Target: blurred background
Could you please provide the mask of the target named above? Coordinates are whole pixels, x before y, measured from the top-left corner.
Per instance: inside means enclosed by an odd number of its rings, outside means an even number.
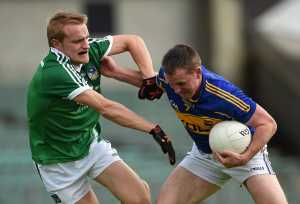
[[[300,82],[298,78],[300,74],[299,64],[300,60],[300,0],[294,0],[184,0],[92,0],[88,1],[80,0],[0,0],[0,23],[1,27],[0,38],[0,99],[0,203],[16,204],[20,203],[41,204],[54,203],[46,192],[33,165],[29,149],[26,116],[26,88],[39,62],[48,51],[46,35],[46,25],[48,18],[58,10],[79,11],[88,14],[90,34],[97,37],[109,34],[137,34],[143,37],[152,55],[154,64],[158,71],[162,57],[167,50],[178,43],[190,44],[199,51],[203,62],[208,68],[224,76],[242,88],[249,95],[268,110],[278,122],[278,132],[269,145],[270,159],[290,203],[300,203],[300,149],[299,126]],[[142,177],[149,182],[154,200],[161,185],[173,168],[168,163],[166,158],[150,136],[136,131],[120,127],[102,118],[103,136],[111,141],[118,150],[121,157]],[[191,141],[169,106],[165,97],[155,102],[137,100],[137,89],[123,83],[103,78],[103,94],[107,97],[122,103],[150,120],[158,122],[173,138],[179,162],[191,146]],[[235,181],[225,184],[225,188],[204,202],[205,204],[218,203],[253,203],[245,188],[241,188]],[[92,182],[95,190],[102,203],[119,203],[104,187]],[[124,54],[115,58],[123,66],[136,68],[128,55]]]

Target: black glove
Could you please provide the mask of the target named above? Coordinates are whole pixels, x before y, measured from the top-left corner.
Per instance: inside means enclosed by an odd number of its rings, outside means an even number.
[[[158,86],[157,87],[156,80],[156,76],[149,78],[143,80],[142,86],[140,88],[138,94],[139,99],[145,99],[145,98],[149,100],[159,99],[162,95],[163,94],[163,90]]]
[[[151,130],[150,133],[158,144],[159,144],[164,154],[168,153],[169,160],[171,165],[174,165],[176,162],[176,158],[174,149],[170,140],[168,137],[160,127],[159,125],[155,125],[157,126]]]

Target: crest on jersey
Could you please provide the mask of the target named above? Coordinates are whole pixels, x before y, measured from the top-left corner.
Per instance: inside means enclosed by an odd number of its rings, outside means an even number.
[[[97,71],[96,67],[92,66],[93,67],[89,67],[87,71],[87,74],[90,79],[93,80],[97,79],[99,76],[98,69]]]
[[[171,107],[177,111],[179,111],[178,105],[175,103],[176,102],[170,99],[169,101],[171,105]]]
[[[184,100],[183,99],[185,110],[185,111],[189,111],[193,104],[191,102]]]

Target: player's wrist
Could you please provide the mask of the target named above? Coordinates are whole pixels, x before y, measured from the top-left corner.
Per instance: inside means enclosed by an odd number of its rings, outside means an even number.
[[[160,99],[163,93],[163,91],[157,84],[157,75],[154,76],[146,79],[143,79],[143,81],[138,93],[139,100],[140,99],[147,99],[149,100]]]
[[[142,75],[143,79],[147,79],[152,78],[156,76],[156,74],[153,70],[153,72],[145,73],[147,74],[142,73]]]
[[[246,151],[241,154],[241,157],[242,163],[246,164],[255,154],[253,154],[253,152],[248,149]]]
[[[176,163],[176,157],[174,149],[172,145],[172,143],[168,136],[165,133],[158,124],[148,133],[152,135],[154,139],[160,146],[163,153],[165,154],[167,153],[169,158],[170,164],[173,165]]]
[[[157,125],[148,133],[152,135],[154,140],[161,146],[163,152],[166,153],[167,151],[165,147],[165,145],[168,139],[165,133],[161,128],[159,125]]]
[[[164,132],[158,124],[156,124],[149,132],[149,134],[153,135],[151,136],[158,135],[165,135],[165,133]]]
[[[156,75],[149,77],[143,79],[144,81],[151,80],[155,79],[156,77]]]

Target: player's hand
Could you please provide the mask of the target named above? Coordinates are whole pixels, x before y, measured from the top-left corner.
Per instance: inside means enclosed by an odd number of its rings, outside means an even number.
[[[244,165],[249,161],[243,155],[243,154],[236,153],[228,150],[223,151],[225,152],[213,152],[215,158],[227,168],[230,168]]]
[[[151,100],[158,99],[162,96],[163,92],[163,91],[158,85],[157,87],[156,80],[156,76],[149,78],[143,80],[143,82],[139,90],[138,95],[139,99],[146,99]]]
[[[168,153],[169,160],[171,165],[173,165],[176,163],[176,159],[175,152],[170,139],[169,138],[160,127],[159,125],[155,125],[157,126],[151,130],[150,133],[158,144],[159,144],[164,154]]]

